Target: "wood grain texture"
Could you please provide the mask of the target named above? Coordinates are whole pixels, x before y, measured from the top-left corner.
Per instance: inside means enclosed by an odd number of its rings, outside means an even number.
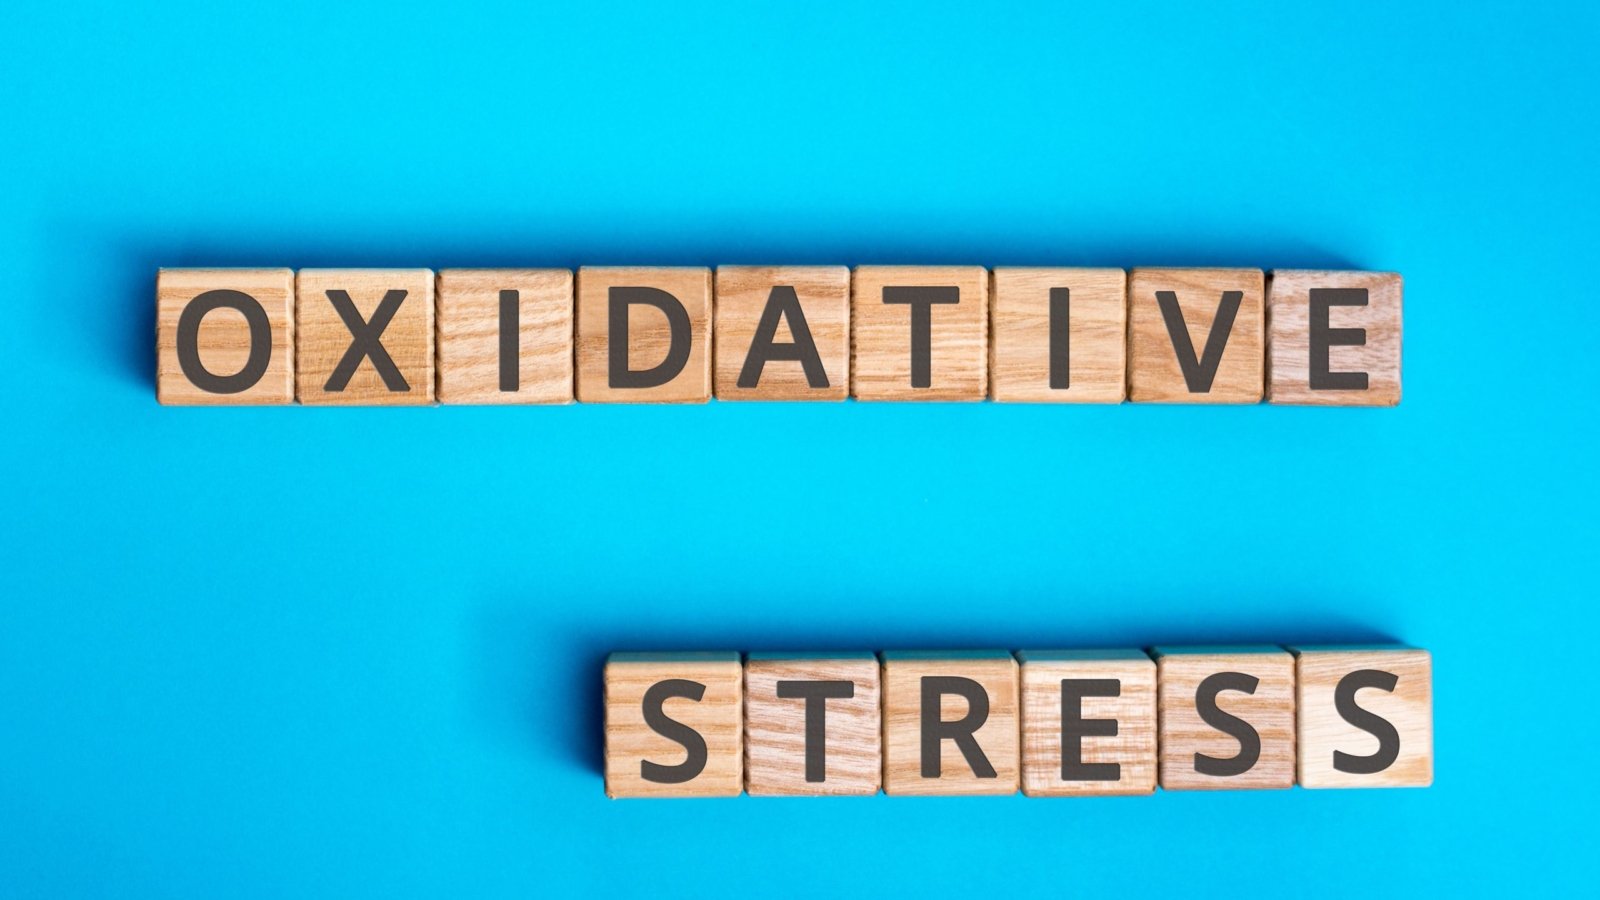
[[[1128,372],[1129,398],[1136,402],[1215,404],[1256,404],[1263,398],[1265,355],[1264,328],[1264,274],[1260,269],[1194,268],[1135,268],[1129,275],[1128,312]],[[1178,355],[1158,301],[1160,291],[1174,291],[1196,360],[1203,357],[1225,291],[1240,291],[1243,295],[1209,390],[1192,392],[1183,374]]]
[[[712,275],[708,268],[638,267],[583,267],[578,270],[576,295],[577,321],[577,395],[580,402],[675,403],[705,403],[711,398]],[[610,334],[609,329],[610,288],[631,286],[650,287],[666,291],[680,302],[689,316],[691,343],[687,361],[679,373],[664,385],[637,388],[611,387],[609,375]],[[635,306],[630,310],[628,350],[629,367],[640,371],[660,365],[670,350],[670,329],[665,315],[652,307]]]
[[[1268,340],[1267,402],[1280,404],[1352,406],[1394,406],[1401,400],[1402,278],[1394,272],[1275,270],[1269,278],[1267,292]],[[1338,344],[1327,347],[1328,371],[1335,373],[1367,373],[1367,388],[1311,388],[1311,290],[1323,288],[1366,290],[1366,306],[1339,305],[1328,308],[1327,327],[1334,329],[1363,329],[1364,344]]]
[[[745,788],[751,796],[808,795],[870,795],[879,791],[882,769],[879,662],[873,653],[803,655],[749,654],[745,669]],[[850,682],[854,696],[826,699],[823,718],[825,729],[823,781],[808,781],[806,767],[807,699],[778,697],[778,684],[797,681]]]
[[[1121,269],[1064,268],[995,268],[991,277],[990,396],[999,402],[1080,403],[1121,403],[1126,396],[1126,273]],[[1051,345],[1052,325],[1052,291],[1060,289],[1067,291],[1067,387],[1052,387]]]
[[[861,400],[979,401],[987,397],[988,272],[981,266],[860,266],[852,275],[851,330],[852,351],[851,396]],[[912,304],[884,302],[885,287],[952,286],[959,289],[959,302],[932,306],[929,336],[929,386],[913,387],[912,368]]]
[[[296,278],[296,394],[301,403],[311,405],[362,405],[381,406],[426,405],[435,402],[434,338],[434,273],[427,269],[301,269]],[[403,389],[388,388],[371,358],[364,358],[342,390],[328,390],[329,380],[352,344],[352,333],[330,298],[329,291],[345,291],[363,320],[370,321],[391,290],[406,292],[390,323],[382,330],[381,343],[404,381]]]
[[[1030,797],[1125,794],[1148,794],[1156,788],[1157,774],[1156,664],[1147,654],[1137,650],[1084,650],[1076,651],[1019,651],[1022,704],[1022,791]],[[1109,720],[1115,723],[1115,736],[1074,736],[1081,745],[1079,762],[1089,765],[1115,764],[1119,767],[1116,780],[1065,778],[1062,764],[1063,680],[1116,680],[1120,693],[1116,696],[1085,696],[1078,702],[1083,720]]]
[[[570,404],[574,395],[573,322],[574,274],[568,269],[451,269],[438,272],[436,284],[436,335],[438,358],[438,398],[442,404]],[[510,390],[502,390],[502,335],[501,296],[503,291],[516,291],[516,327],[515,381]]]
[[[157,402],[166,405],[284,405],[294,401],[293,320],[294,275],[291,269],[160,269],[157,276]],[[230,393],[211,392],[194,383],[183,370],[177,351],[179,324],[185,309],[199,296],[213,290],[238,291],[258,302],[270,329],[268,362],[259,379],[243,390]],[[200,364],[212,375],[225,377],[243,374],[252,353],[251,330],[244,313],[228,308],[216,308],[199,319],[196,342]]]
[[[735,796],[742,792],[743,675],[740,654],[732,652],[700,653],[613,653],[604,668],[605,793],[610,797],[710,797]],[[665,700],[661,708],[665,716],[696,731],[706,743],[706,766],[690,781],[670,785],[644,779],[641,764],[646,760],[665,767],[683,763],[688,755],[683,745],[658,733],[645,721],[643,702],[649,687],[667,679],[683,679],[702,685],[705,691],[699,701],[678,697]]]
[[[897,651],[882,653],[884,704],[884,792],[895,795],[999,795],[1016,793],[1020,781],[1019,692],[1017,662],[1007,651],[955,651],[945,652]],[[996,777],[980,778],[952,739],[939,741],[939,777],[922,776],[922,697],[924,677],[958,676],[979,683],[987,696],[990,711],[973,736]],[[964,719],[970,708],[960,695],[945,695],[940,706],[940,721],[955,722]]]
[[[1295,686],[1294,657],[1279,647],[1155,648],[1158,669],[1160,784],[1163,789],[1177,790],[1289,788],[1295,780]],[[1260,757],[1248,771],[1232,776],[1207,775],[1196,770],[1196,753],[1219,759],[1232,759],[1240,753],[1239,740],[1203,721],[1196,706],[1196,691],[1204,678],[1222,672],[1242,673],[1259,679],[1255,692],[1223,691],[1215,697],[1218,709],[1249,724],[1260,735]]]
[[[1296,654],[1299,757],[1298,774],[1300,785],[1309,788],[1367,787],[1427,787],[1433,780],[1431,657],[1428,651],[1398,646],[1356,647],[1327,646],[1290,648]],[[1335,769],[1334,751],[1363,757],[1375,754],[1381,745],[1376,735],[1345,720],[1336,708],[1335,691],[1341,679],[1361,669],[1385,672],[1398,677],[1392,692],[1369,686],[1354,692],[1355,705],[1391,723],[1399,737],[1398,755],[1384,770],[1367,775]]]
[[[715,366],[715,394],[719,400],[843,400],[848,396],[849,366],[850,274],[848,267],[760,266],[724,266],[716,269],[714,346]],[[738,382],[772,294],[776,286],[793,287],[806,330],[821,362],[827,385],[812,387],[801,361],[772,359],[762,367],[756,387],[740,388]],[[784,318],[771,340],[777,345],[795,344],[794,323]]]

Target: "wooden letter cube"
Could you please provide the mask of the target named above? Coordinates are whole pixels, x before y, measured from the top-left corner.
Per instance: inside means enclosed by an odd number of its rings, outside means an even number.
[[[751,653],[745,667],[745,788],[751,796],[792,795],[871,795],[879,790],[882,769],[879,662],[873,653],[801,655]]]
[[[848,395],[850,274],[847,267],[754,266],[722,266],[715,274],[715,389],[718,400],[842,400]]]
[[[1018,680],[1017,662],[1006,651],[892,651],[882,654],[884,697],[884,792],[893,795],[945,795],[1014,794],[1018,788],[1020,766]]]
[[[970,401],[983,400],[987,393],[988,272],[977,266],[922,267],[862,266],[854,270],[852,290],[852,396],[861,400],[929,400]]]
[[[296,281],[296,390],[300,403],[316,405],[426,405],[435,401],[434,339],[434,273],[430,270],[302,269]]]
[[[738,795],[742,789],[743,675],[739,653],[613,653],[607,660],[604,673],[605,745],[605,787],[608,797],[717,797]]]
[[[1121,403],[1126,394],[1126,273],[1120,269],[1054,268],[997,268],[992,271],[990,371],[992,398],[1002,402],[1089,403]]]
[[[1080,651],[1024,651],[1018,654],[1021,664],[1022,718],[1022,791],[1029,796],[1061,796],[1109,794],[1148,794],[1156,788],[1157,775],[1156,665],[1146,653],[1136,650],[1084,650]]]
[[[1262,399],[1264,387],[1264,344],[1263,321],[1264,273],[1257,269],[1202,269],[1136,268],[1129,277],[1129,398],[1136,402],[1192,403],[1257,403]]]
[[[582,267],[577,274],[577,396],[581,402],[668,403],[705,403],[711,396],[712,279],[708,268],[630,267]]]
[[[1293,648],[1297,661],[1299,783],[1306,788],[1364,787],[1424,787],[1431,784],[1433,775],[1431,661],[1428,651],[1398,646],[1345,647],[1324,646]]]
[[[293,272],[288,269],[161,269],[157,277],[157,400],[164,405],[269,405],[293,403]]]
[[[1400,400],[1402,281],[1398,274],[1381,272],[1280,270],[1273,272],[1268,283],[1268,402],[1280,404],[1367,406],[1395,406]]]
[[[573,273],[565,269],[450,269],[437,273],[438,398],[443,404],[562,404],[573,400]]]
[[[1170,790],[1287,788],[1293,786],[1295,775],[1295,676],[1293,655],[1278,647],[1195,647],[1187,648],[1157,648],[1161,788]]]

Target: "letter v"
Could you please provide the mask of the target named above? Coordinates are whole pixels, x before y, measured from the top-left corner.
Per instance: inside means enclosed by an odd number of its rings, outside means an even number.
[[[1175,291],[1163,290],[1155,293],[1189,393],[1209,393],[1211,388],[1243,297],[1242,290],[1223,291],[1202,357],[1196,359],[1193,345]]]

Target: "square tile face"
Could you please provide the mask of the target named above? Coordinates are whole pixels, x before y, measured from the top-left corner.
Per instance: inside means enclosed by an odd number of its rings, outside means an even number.
[[[1264,273],[1257,269],[1186,269],[1134,268],[1129,277],[1129,396],[1134,402],[1244,404],[1261,402],[1264,388]]]
[[[803,656],[752,653],[745,667],[745,789],[753,796],[788,795],[870,795],[879,791],[881,776],[880,664],[872,653]]]
[[[987,795],[1012,794],[1018,790],[1020,765],[1018,676],[1016,660],[1006,651],[931,652],[901,651],[882,653],[884,697],[884,792],[897,795]]]
[[[1061,796],[1151,793],[1157,780],[1156,664],[1141,650],[1086,650],[1082,651],[1024,651],[1018,654],[1021,664],[1022,718],[1022,791],[1029,796]]]
[[[269,405],[293,403],[293,272],[289,269],[160,269],[157,278],[157,400],[164,405]]]
[[[1283,404],[1362,406],[1394,406],[1400,401],[1401,388],[1402,282],[1399,274],[1380,272],[1281,270],[1273,272],[1268,282],[1268,402]]]
[[[425,405],[435,402],[434,345],[434,272],[426,269],[392,270],[302,269],[296,280],[296,389],[299,402],[310,405]]]
[[[450,269],[437,274],[438,398],[443,404],[561,404],[573,400],[573,273],[565,269]]]
[[[848,395],[849,375],[850,272],[847,267],[751,266],[722,266],[715,274],[715,393],[720,400],[842,400]]]
[[[701,653],[614,653],[607,659],[604,675],[605,741],[605,789],[608,797],[710,797],[735,796],[742,792],[743,673],[739,653],[730,652]]]
[[[1160,784],[1163,789],[1176,790],[1289,788],[1295,777],[1295,679],[1293,655],[1277,647],[1199,648],[1157,648],[1160,755]]]
[[[1295,647],[1298,672],[1299,783],[1306,788],[1360,787],[1423,787],[1432,784],[1433,772],[1431,658],[1427,651],[1402,647]]]
[[[1077,403],[1121,403],[1126,394],[1126,273],[1120,269],[1054,268],[997,268],[992,271],[990,367],[991,397],[1002,402]]]
[[[861,400],[919,400],[978,401],[987,395],[988,272],[982,267],[923,267],[861,266],[854,270],[852,284],[852,367],[851,396]]]
[[[580,267],[577,278],[577,398],[583,402],[666,403],[704,403],[711,397],[712,280],[709,268],[621,267]]]

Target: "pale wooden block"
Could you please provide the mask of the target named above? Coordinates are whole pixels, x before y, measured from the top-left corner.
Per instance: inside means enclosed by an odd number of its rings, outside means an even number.
[[[978,401],[987,395],[988,272],[979,266],[860,266],[853,272],[851,314],[852,365],[851,396],[861,400],[917,400]],[[911,302],[914,295],[938,302]]]
[[[1309,646],[1290,649],[1296,654],[1300,785],[1309,788],[1365,787],[1426,787],[1433,781],[1431,658],[1427,651],[1403,646]]]
[[[850,276],[848,267],[762,266],[721,266],[715,273],[715,392],[718,400],[842,400],[848,395],[849,358]]]
[[[1133,402],[1233,404],[1261,402],[1264,389],[1264,273],[1258,269],[1135,268],[1129,276],[1128,312],[1129,368],[1129,397]],[[1168,291],[1182,320],[1169,325],[1160,300],[1163,293]],[[1233,319],[1227,323],[1225,314],[1231,310]]]
[[[573,273],[566,269],[447,269],[437,274],[438,398],[443,404],[563,404],[573,400]]]
[[[990,367],[990,394],[996,402],[1083,403],[1121,403],[1126,395],[1126,273],[1121,269],[1069,268],[996,268],[992,271]]]
[[[740,656],[737,652],[667,653],[612,653],[604,669],[605,790],[609,797],[719,797],[739,795],[742,787],[743,674]]]
[[[1395,406],[1401,394],[1402,280],[1399,274],[1383,272],[1279,270],[1272,272],[1267,286],[1268,346],[1267,402],[1283,404],[1358,406]]]
[[[1020,765],[1018,673],[1016,660],[1006,651],[890,651],[882,654],[884,703],[884,791],[896,795],[1011,795],[1018,790]],[[961,693],[942,693],[940,681],[957,679],[989,708],[978,725],[977,712]],[[924,753],[925,728],[932,737]],[[958,729],[964,736],[958,739],[949,735]],[[966,729],[960,725],[970,718],[974,719]],[[924,718],[925,696],[930,705]]]
[[[1158,665],[1160,784],[1163,789],[1179,790],[1291,788],[1295,781],[1295,684],[1294,657],[1278,646],[1221,647],[1156,648],[1153,652]],[[1209,723],[1200,710],[1201,685],[1222,685],[1227,689],[1206,692],[1216,707]],[[1259,754],[1251,760],[1239,732],[1253,729],[1259,741]],[[1201,771],[1210,766],[1227,767],[1227,774]],[[1253,692],[1247,692],[1239,679],[1253,680]],[[1208,682],[1215,675],[1227,681]]]
[[[1022,791],[1029,796],[1148,794],[1155,789],[1157,778],[1156,664],[1146,653],[1136,650],[1019,651],[1022,701]],[[1064,715],[1072,717],[1071,735],[1063,735]],[[1074,749],[1063,763],[1064,742]]]
[[[711,398],[712,277],[708,268],[638,267],[581,267],[577,276],[577,395],[580,402],[665,403],[705,403]],[[664,292],[670,299],[653,294],[664,306],[626,302],[625,292],[638,288]],[[611,334],[614,296],[619,322],[627,321],[628,339],[613,348]],[[673,340],[674,321],[680,326],[678,339]]]
[[[293,271],[285,268],[271,269],[161,269],[157,276],[157,398],[164,405],[272,405],[293,403]],[[179,353],[180,335],[186,345]]]
[[[751,796],[804,795],[872,795],[879,790],[882,765],[880,699],[880,665],[872,653],[803,655],[750,653],[745,665],[745,787]]]
[[[301,269],[296,278],[296,394],[301,403],[311,405],[426,405],[435,402],[434,338],[434,273],[427,269]]]

